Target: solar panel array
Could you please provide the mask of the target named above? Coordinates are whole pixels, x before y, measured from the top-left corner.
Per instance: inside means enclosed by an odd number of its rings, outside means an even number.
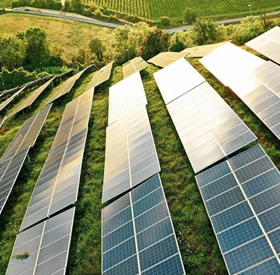
[[[43,168],[38,179],[22,224],[21,231],[69,206],[77,201],[79,182],[84,150],[88,128],[88,124],[92,103],[93,95],[93,91],[88,91],[72,101],[66,107],[60,125],[48,156]]]
[[[267,62],[231,44],[226,44],[202,59],[201,58],[201,63],[222,82],[233,90],[243,101],[261,120],[274,134],[280,140],[280,125],[279,121],[280,113],[280,104],[278,78],[279,66],[271,62]],[[226,59],[227,56],[231,56],[230,60]]]
[[[179,275],[185,273],[169,211],[159,175],[156,175],[103,209],[102,214],[102,274],[106,275],[117,274],[127,275],[140,274],[156,274],[167,275],[174,274]]]
[[[10,194],[24,162],[30,148],[34,145],[43,125],[51,107],[50,105],[32,117],[25,121],[25,122],[10,145],[5,152],[0,160],[0,215],[2,211]]]
[[[140,74],[141,73],[137,72],[132,75],[128,77],[116,84],[110,87],[109,94],[109,112],[108,125],[109,125],[121,118],[124,113],[133,108],[137,105],[146,105],[147,101],[145,93]]]
[[[164,52],[160,53],[154,57],[148,60],[149,63],[153,63],[155,65],[159,67],[165,67],[180,59],[185,57],[186,55],[186,53],[182,52]]]
[[[0,130],[1,128],[4,123],[6,119],[6,118],[5,116],[2,120],[1,118],[0,125]]]
[[[196,179],[206,208],[217,238],[218,242],[229,272],[229,274],[272,274],[270,275],[280,274],[280,259],[279,261],[280,250],[279,243],[280,231],[279,227],[280,223],[280,173],[260,145],[258,145],[230,159],[219,164],[196,176]]]
[[[139,72],[144,69],[148,67],[149,65],[146,61],[141,58],[143,57],[137,57],[123,65],[123,74],[124,78],[126,78],[135,73],[135,72]]]
[[[103,203],[127,191],[159,172],[160,172],[160,167],[147,112],[146,107],[141,105],[136,107],[123,115],[123,117],[111,125],[107,126],[106,141],[106,148],[105,167],[103,189]]]
[[[255,135],[250,130],[227,104],[207,82],[205,82],[167,105],[167,108],[175,125],[177,131],[193,168],[196,173],[215,163],[248,144],[257,139]]]
[[[221,46],[227,43],[229,43],[229,41],[225,41],[227,42],[216,43],[216,44],[205,45],[197,46],[185,49],[180,53],[183,53],[188,56],[186,57],[198,58],[203,57],[210,53]]]
[[[93,66],[88,66],[88,67],[71,77],[64,82],[61,86],[55,93],[48,101],[47,104],[50,103],[64,95],[70,92],[73,87],[78,79],[80,78],[82,74],[90,68]]]
[[[163,97],[165,104],[167,104],[189,91],[199,85],[206,81],[184,58],[182,58],[163,69],[155,73],[154,74],[155,79]]]
[[[33,104],[35,100],[39,97],[41,93],[43,93],[46,88],[51,84],[56,77],[53,77],[44,84],[39,87],[39,88],[32,92],[32,94],[21,104],[14,110],[10,116],[12,116],[23,110]]]
[[[86,91],[91,90],[95,91],[94,90],[94,88],[99,85],[100,85],[109,79],[111,74],[112,69],[114,62],[112,62],[108,64],[95,73],[94,74],[86,89]]]
[[[279,53],[280,45],[280,27],[277,26],[272,29],[257,37],[246,43],[246,45],[266,56],[270,59],[280,64],[280,51]]]
[[[66,273],[66,269],[70,245],[75,209],[74,207],[33,227],[21,233],[17,237],[10,260],[6,275],[24,274],[43,275],[49,275],[53,274],[58,275],[63,275]],[[27,258],[16,258],[16,256],[24,255],[24,253],[28,254]]]

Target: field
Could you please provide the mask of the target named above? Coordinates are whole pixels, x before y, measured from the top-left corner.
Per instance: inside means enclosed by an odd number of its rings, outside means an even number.
[[[265,1],[259,0],[248,1],[244,0],[198,0],[194,1],[190,0],[141,0],[96,0],[95,2],[99,5],[120,12],[138,16],[154,20],[159,20],[161,16],[167,16],[177,20],[183,19],[183,11],[187,6],[197,10],[199,16],[230,16],[236,14],[249,14],[249,9],[248,4],[252,4],[252,11],[261,11],[265,9],[271,9],[280,8],[280,4],[278,0],[269,0]]]
[[[149,103],[147,107],[162,170],[161,176],[186,271],[187,275],[223,275],[227,274],[224,263],[197,187],[192,169],[152,75],[158,69],[151,65],[141,74]],[[102,89],[98,90],[94,97],[84,158],[79,194],[69,257],[67,275],[81,275],[100,274],[101,266],[101,200],[105,153],[105,139],[108,110],[108,95],[109,87],[122,79],[121,67],[116,67],[111,78]],[[0,219],[0,275],[4,275],[11,253],[14,241],[28,204],[31,194],[48,153],[57,130],[65,105],[83,92],[93,73],[87,73],[76,84],[73,90],[60,101],[54,104],[37,142],[31,150]],[[258,137],[258,141],[264,148],[276,165],[280,168],[280,153],[279,142],[251,111],[231,92],[225,88],[206,71],[199,63],[196,58],[190,62],[195,66]],[[11,119],[7,120],[0,132],[0,156],[1,156],[24,121],[34,113],[41,109],[58,87],[58,85],[51,90],[41,95],[30,110],[24,114],[19,114]],[[28,96],[29,92],[16,102],[12,104],[9,112]]]
[[[78,49],[83,47],[87,47],[89,42],[96,34],[96,33],[102,29],[102,27],[90,24],[68,20],[62,19],[57,19],[41,16],[32,15],[24,14],[14,14],[10,13],[8,14],[0,15],[0,36],[4,34],[15,34],[18,32],[25,32],[27,29],[36,27],[44,29],[46,31],[51,42],[58,46],[64,47],[65,51],[65,55],[69,57],[77,53]]]

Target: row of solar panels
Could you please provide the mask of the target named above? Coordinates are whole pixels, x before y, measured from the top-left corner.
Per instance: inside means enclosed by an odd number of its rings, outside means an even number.
[[[102,274],[120,274],[124,275],[141,274],[185,274],[181,257],[168,207],[159,175],[160,167],[148,115],[146,108],[147,100],[139,71],[136,71],[109,89],[109,119],[106,134],[106,144],[105,165],[102,203],[107,202],[121,196],[102,210]]]
[[[94,90],[97,83],[100,84],[108,79],[103,75],[89,85],[89,89],[82,95],[67,104],[55,138],[45,163],[36,184],[27,210],[21,226],[22,231],[17,237],[6,274],[65,274],[70,244],[75,208],[73,206],[77,200],[81,169]],[[5,165],[9,162],[11,166],[20,165],[17,158],[25,158],[27,153],[24,149],[29,145],[35,143],[36,140],[29,138],[39,134],[40,130],[34,131],[34,128],[29,127],[29,120],[27,120],[1,159]],[[109,69],[106,73],[109,79],[112,68],[111,64]],[[14,182],[21,168],[17,169],[17,175],[13,175]],[[96,74],[101,75],[98,71],[92,78],[96,79]],[[0,186],[6,184],[1,179]],[[40,116],[44,110],[33,117]],[[51,106],[49,104],[48,112]],[[99,71],[103,72],[104,68]],[[42,128],[43,122],[40,123]]]
[[[196,178],[206,209],[212,224],[229,273],[230,274],[280,274],[280,250],[279,246],[280,230],[280,174],[276,167],[261,147],[256,146],[227,160],[215,166],[216,162],[223,159],[256,139],[254,135],[212,88],[186,61],[183,59],[168,66],[154,75],[169,112],[195,172],[200,172]],[[274,132],[278,124],[278,103],[279,67],[271,62],[266,62],[232,45],[227,43],[201,60],[220,81],[239,93],[239,95],[259,117],[269,120]],[[251,90],[257,86],[258,88],[252,95]],[[205,169],[212,165],[212,168]],[[268,94],[268,90],[273,91]]]

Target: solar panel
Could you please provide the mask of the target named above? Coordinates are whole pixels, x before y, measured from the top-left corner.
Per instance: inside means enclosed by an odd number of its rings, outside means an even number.
[[[157,55],[149,60],[148,61],[149,63],[153,63],[155,65],[159,67],[165,67],[186,56],[186,53],[182,52],[162,52]]]
[[[277,26],[272,29],[246,43],[246,45],[266,56],[270,59],[280,64],[280,51],[279,53],[280,45],[280,28]]]
[[[64,95],[70,92],[73,87],[78,79],[80,78],[82,74],[90,68],[93,66],[91,65],[89,66],[83,70],[79,72],[65,81],[62,85],[48,101],[47,104],[48,104],[59,98]]]
[[[7,117],[4,117],[0,122],[0,130],[5,121]]]
[[[124,78],[126,78],[135,73],[135,72],[139,72],[144,69],[148,67],[149,65],[146,61],[141,58],[143,57],[137,57],[124,64],[123,67],[123,74]]]
[[[159,172],[160,172],[160,167],[147,112],[146,107],[141,105],[128,112],[119,120],[107,127],[106,138],[106,147],[105,166],[102,203],[103,203],[129,190]]]
[[[77,200],[81,169],[88,128],[88,123],[92,104],[93,92],[88,91],[72,101],[66,107],[60,125],[48,156],[38,179],[21,226],[21,230],[25,229],[76,202]]]
[[[166,104],[167,104],[184,94],[188,92],[205,81],[205,80],[186,60],[182,58],[163,69],[155,73],[154,72],[154,77],[161,92],[163,98]]]
[[[75,211],[75,207],[72,208],[45,221],[21,233],[17,236],[7,271],[6,275],[24,274],[45,275],[52,275],[50,274],[62,275],[66,274],[66,270],[69,251],[74,217]],[[18,259],[14,257],[22,255],[25,253],[28,253],[28,258]]]
[[[43,125],[51,107],[51,105],[44,109],[25,122],[12,142],[0,160],[0,215],[6,203],[14,185],[30,148],[34,145]]]
[[[25,85],[19,90],[14,94],[7,99],[3,102],[0,105],[0,112],[13,101],[16,96],[20,94],[20,93],[26,89],[27,85],[27,84]]]
[[[141,105],[141,103],[144,107],[147,103],[147,101],[141,77],[139,72],[137,72],[114,85],[110,87],[109,94],[109,112],[108,125],[109,125],[121,118],[124,113],[133,108],[137,105]]]
[[[171,218],[159,175],[158,174],[153,177],[102,210],[102,274],[106,275],[117,274],[127,275],[140,274],[158,274],[165,275],[174,274],[179,275],[185,273]]]
[[[109,79],[111,74],[111,72],[114,62],[111,62],[99,70],[100,71],[95,72],[93,76],[86,89],[86,91],[90,90],[94,90],[95,87],[103,83]]]
[[[231,41],[226,41],[224,42],[207,45],[196,46],[194,47],[188,48],[182,51],[181,53],[184,53],[188,56],[186,57],[198,58],[203,57],[207,55],[216,49],[225,44],[230,42]]]
[[[202,59],[201,58],[201,63],[222,82],[227,86],[229,86],[233,91],[259,118],[274,134],[279,140],[280,136],[280,125],[279,121],[280,115],[280,107],[279,88],[277,84],[279,67],[271,62],[267,62],[231,44],[226,44]],[[225,61],[226,56],[231,56],[230,62]]]
[[[280,274],[280,268],[279,256],[280,252],[279,245],[280,206],[280,173],[260,145],[258,145],[210,169],[196,176],[197,182],[206,208],[218,241],[222,253],[228,269],[229,274]]]
[[[12,116],[28,107],[33,104],[35,100],[39,97],[41,93],[43,93],[46,88],[51,84],[56,77],[53,77],[44,84],[42,85],[37,89],[33,92],[32,93],[27,99],[14,110],[10,116]]]
[[[177,131],[193,168],[196,173],[204,169],[257,139],[255,135],[250,130],[226,103],[209,84],[205,82],[167,105],[167,108],[175,125]]]

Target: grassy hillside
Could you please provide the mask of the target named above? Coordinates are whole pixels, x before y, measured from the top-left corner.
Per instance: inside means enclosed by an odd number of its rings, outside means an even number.
[[[152,75],[158,69],[151,65],[141,74],[149,103],[147,107],[157,150],[162,169],[161,176],[168,203],[175,228],[183,260],[187,274],[194,275],[223,275],[227,274],[215,237],[202,202],[192,169]],[[108,110],[108,95],[109,87],[122,79],[121,67],[116,67],[110,80],[100,89],[96,93],[94,97],[80,185],[79,194],[69,257],[67,275],[81,275],[100,274],[101,266],[101,200],[105,153],[105,138]],[[56,133],[65,105],[74,98],[81,94],[92,77],[92,74],[85,74],[76,84],[73,90],[61,100],[54,104],[37,142],[31,150],[0,219],[0,275],[4,275],[16,235],[27,207],[33,189]],[[277,165],[280,169],[280,153],[279,142],[270,132],[234,94],[225,88],[206,71],[199,63],[197,59],[192,59],[192,63],[207,79],[210,83],[259,138],[259,142]],[[58,87],[56,87],[42,95],[25,115],[20,114],[6,122],[0,132],[0,157],[24,121],[34,113],[40,110]]]
[[[183,19],[183,10],[187,7],[195,8],[198,12],[199,16],[207,16],[232,15],[242,13],[249,13],[248,4],[252,4],[252,11],[261,11],[265,9],[280,8],[280,4],[278,0],[266,0],[268,1],[256,0],[251,1],[243,0],[194,0],[196,1],[188,0],[148,0],[94,0],[98,5],[121,12],[135,15],[155,20],[159,20],[161,16],[168,16],[174,19]]]
[[[71,56],[77,53],[78,49],[86,46],[87,48],[89,42],[96,34],[96,33],[102,29],[102,27],[90,24],[63,19],[59,19],[41,16],[24,14],[9,13],[0,16],[0,36],[4,34],[15,34],[18,32],[24,32],[31,28],[39,27],[46,31],[51,42],[58,46],[64,47],[66,56]]]

